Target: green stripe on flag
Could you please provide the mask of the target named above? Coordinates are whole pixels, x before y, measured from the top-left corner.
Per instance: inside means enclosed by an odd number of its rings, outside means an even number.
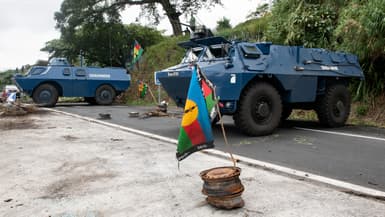
[[[212,109],[216,104],[216,102],[213,98],[213,94],[212,93],[205,98],[205,99],[207,107],[208,112],[210,112]]]
[[[182,153],[189,149],[193,146],[190,139],[189,138],[183,127],[181,127],[180,130],[178,141],[177,151],[178,153]]]

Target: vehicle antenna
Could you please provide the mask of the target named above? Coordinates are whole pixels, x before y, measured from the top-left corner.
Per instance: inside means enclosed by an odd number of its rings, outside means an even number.
[[[111,49],[111,27],[110,25],[109,32],[109,53],[110,65],[112,68],[112,64]]]

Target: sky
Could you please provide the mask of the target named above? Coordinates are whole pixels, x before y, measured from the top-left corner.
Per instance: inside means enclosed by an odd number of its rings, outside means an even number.
[[[45,42],[60,37],[60,33],[55,27],[54,12],[59,11],[62,0],[0,0],[0,71],[19,68],[23,65],[36,63],[37,60],[48,60],[48,53],[39,51],[45,46]],[[222,0],[223,6],[217,6],[210,9],[203,9],[198,12],[197,17],[197,21],[213,29],[217,25],[217,21],[225,17],[229,19],[232,26],[234,26],[241,22],[245,21],[248,14],[256,9],[258,5],[267,2],[271,2],[268,0]],[[140,12],[140,8],[135,6],[127,9],[122,13],[122,19],[123,23],[127,24],[135,22]],[[172,35],[171,25],[165,17],[156,28],[159,30],[165,30],[166,35]],[[150,24],[145,19],[139,19],[140,24],[145,25]],[[185,17],[181,15],[181,22],[187,22]]]

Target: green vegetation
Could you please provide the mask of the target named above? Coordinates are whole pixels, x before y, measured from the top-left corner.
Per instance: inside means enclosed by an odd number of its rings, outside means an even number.
[[[357,105],[355,111],[355,113],[359,116],[365,116],[367,114],[369,107],[368,105]]]
[[[85,59],[85,63],[89,65],[125,67],[125,65],[131,56],[134,40],[139,41],[142,47],[147,47],[161,42],[164,38],[159,31],[152,28],[142,26],[134,24],[126,25],[119,23],[109,23],[101,20],[100,23],[95,23],[85,24],[70,34],[62,34],[61,38],[52,40],[46,43],[46,46],[40,50],[49,52],[51,57],[67,57],[70,62],[74,63],[79,60],[79,55],[81,51]]]
[[[221,20],[217,21],[217,24],[216,31],[222,31],[227,29],[231,29],[232,27],[230,23],[230,20],[225,17],[224,16]]]
[[[62,34],[72,34],[76,28],[85,24],[94,23],[99,23],[102,21],[109,21],[106,23],[115,23],[120,22],[120,15],[119,13],[127,7],[134,5],[141,5],[141,10],[140,17],[144,17],[153,24],[158,25],[162,17],[167,17],[173,30],[174,36],[182,35],[182,27],[180,19],[180,16],[185,15],[196,14],[199,9],[204,8],[209,8],[217,4],[221,4],[221,0],[196,0],[192,1],[188,0],[147,0],[123,1],[119,0],[113,1],[77,0],[64,0],[59,11],[55,13],[55,18],[57,22],[57,27],[61,29]]]
[[[12,81],[12,79],[13,77],[16,72],[16,70],[6,70],[8,71],[0,72],[0,92],[4,86],[10,84],[14,83]]]
[[[157,98],[157,92],[154,91],[158,89],[154,83],[154,72],[177,64],[179,63],[184,54],[184,50],[176,44],[189,38],[186,36],[180,36],[178,37],[167,37],[162,41],[156,44],[145,49],[142,59],[139,62],[139,67],[135,67],[131,72],[131,78],[132,84],[130,89],[122,96],[122,100],[130,104],[134,103],[137,104],[142,104],[137,101],[145,101],[148,103],[154,102],[152,97],[150,92],[145,99],[138,99],[138,91],[137,87],[138,81],[143,81],[148,84],[150,89]],[[162,91],[161,96],[162,99],[167,98],[167,94]]]
[[[366,0],[362,1],[356,0],[352,0],[341,12],[339,22],[335,33],[337,44],[337,48],[357,54],[361,60],[361,64],[365,72],[366,81],[365,81],[360,97],[366,97],[373,94],[378,95],[385,92],[385,88],[385,22],[385,0]]]
[[[224,37],[230,39],[235,39],[253,41],[265,41],[267,40],[266,35],[266,31],[269,24],[270,16],[271,15],[267,15],[265,16],[260,18],[252,19],[238,25],[231,29],[230,28],[222,29],[223,30],[217,32],[216,34]]]

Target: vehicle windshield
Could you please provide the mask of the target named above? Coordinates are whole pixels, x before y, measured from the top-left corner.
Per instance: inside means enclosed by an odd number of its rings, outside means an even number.
[[[45,70],[46,72],[46,67],[32,67],[28,73],[28,74],[33,75],[37,75],[42,74]]]
[[[196,48],[192,48],[188,49],[184,57],[181,62],[182,63],[189,63],[198,61],[198,59],[203,49],[202,47],[194,47]]]
[[[213,58],[223,58],[227,57],[229,52],[230,46],[230,44],[214,44],[216,45],[211,45],[209,48],[210,53],[215,57]]]

